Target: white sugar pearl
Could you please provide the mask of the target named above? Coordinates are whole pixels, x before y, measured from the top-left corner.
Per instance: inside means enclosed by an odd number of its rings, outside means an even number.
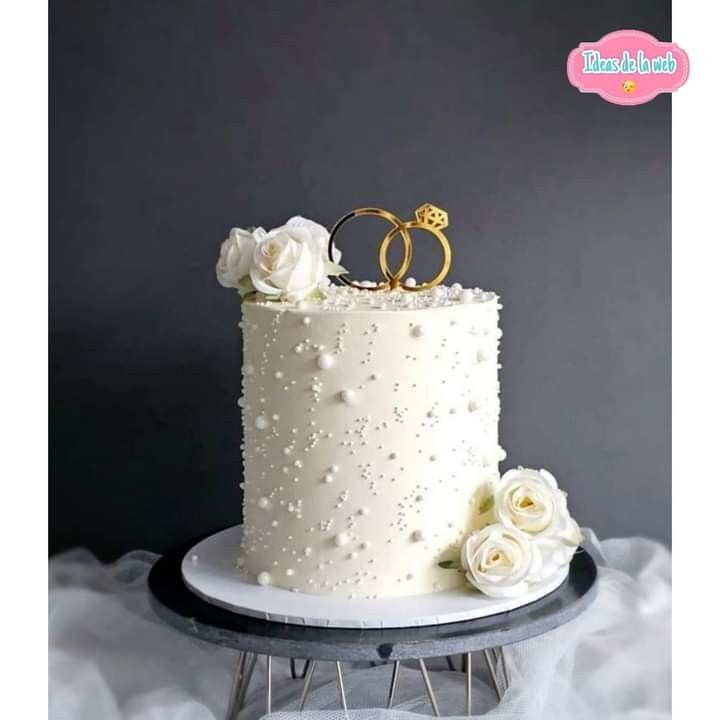
[[[317,366],[321,369],[325,370],[329,369],[333,367],[335,363],[335,359],[331,354],[327,353],[321,353],[317,359]]]
[[[332,473],[336,473],[340,471],[340,469],[339,465],[335,464],[333,464],[330,468],[330,470]]]
[[[413,542],[421,542],[425,540],[425,536],[423,531],[421,530],[416,530],[411,534],[411,538]]]
[[[302,323],[306,326],[310,325],[311,323],[312,322],[310,317],[306,316],[302,318]]]
[[[468,406],[468,410],[471,412],[476,412],[480,407],[478,401],[473,399],[469,401]]]
[[[334,480],[334,476],[330,473],[328,473],[324,475],[323,480],[325,483],[332,483]]]
[[[245,403],[244,397],[240,397],[237,399],[237,403],[238,407],[244,407]]]
[[[405,281],[405,285],[409,287],[414,287],[418,284],[417,283],[416,279],[414,277],[410,277]]]
[[[356,404],[357,400],[357,395],[355,391],[350,389],[346,389],[341,392],[341,398],[344,403],[348,405]]]
[[[419,325],[414,325],[411,331],[412,336],[418,338],[424,335],[424,330],[423,326],[418,324]]]
[[[460,301],[467,304],[473,302],[474,298],[473,290],[468,289],[464,289],[460,294]]]
[[[289,568],[285,570],[285,575],[289,577],[294,576],[295,574],[295,570],[291,568]]]
[[[369,541],[365,541],[360,544],[361,549],[366,550],[370,548],[371,546],[371,542]]]
[[[263,415],[261,415],[256,418],[255,423],[255,427],[260,430],[268,429],[269,423],[267,417]]]
[[[268,509],[270,506],[270,502],[269,498],[263,496],[258,499],[257,504],[259,508],[264,509]]]
[[[304,549],[304,554],[307,558],[308,557],[313,554],[311,553],[313,552],[311,547],[310,546],[306,546]]]
[[[364,506],[358,510],[358,514],[364,516],[366,516],[370,514],[370,510],[368,507]]]
[[[243,366],[242,370],[244,374],[250,376],[250,375],[254,375],[255,369],[253,365],[251,364],[247,364]]]
[[[284,375],[282,371],[277,371],[274,373],[274,377],[277,379],[281,379],[285,376]]]
[[[269,586],[272,582],[272,577],[270,573],[266,571],[263,571],[258,574],[257,579],[257,583],[261,586]]]
[[[349,543],[350,539],[347,533],[341,532],[335,536],[334,541],[337,547],[341,547],[346,545]]]
[[[374,381],[376,381],[380,379],[381,377],[382,376],[378,373],[373,373],[370,375],[370,379]]]

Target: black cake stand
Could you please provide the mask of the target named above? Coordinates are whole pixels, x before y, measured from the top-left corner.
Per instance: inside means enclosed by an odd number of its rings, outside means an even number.
[[[347,709],[341,663],[360,661],[393,663],[387,706],[392,708],[401,662],[407,660],[418,660],[429,701],[436,716],[441,715],[425,664],[425,659],[446,656],[452,668],[451,655],[463,655],[463,670],[466,674],[466,711],[469,716],[472,710],[471,679],[473,652],[482,652],[499,699],[510,683],[502,647],[548,632],[574,618],[590,604],[596,593],[597,567],[591,556],[581,548],[573,557],[567,580],[558,588],[544,597],[520,608],[475,620],[431,626],[372,630],[312,627],[279,623],[241,615],[206,602],[187,588],[180,573],[183,556],[202,538],[196,538],[160,558],[151,569],[149,583],[153,608],[163,620],[181,632],[202,640],[240,651],[229,699],[226,720],[234,720],[242,708],[258,655],[266,655],[266,706],[269,713],[272,707],[271,665],[273,656],[290,659],[293,677],[298,677],[295,671],[295,659],[306,661],[299,677],[304,679],[299,705],[301,711],[311,686],[316,663],[322,661],[335,663],[342,708]]]

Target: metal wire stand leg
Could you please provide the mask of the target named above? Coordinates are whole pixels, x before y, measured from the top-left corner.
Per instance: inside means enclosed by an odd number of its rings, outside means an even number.
[[[253,653],[245,652],[240,674],[239,686],[235,687],[235,679],[233,682],[233,688],[226,715],[226,720],[234,720],[239,712],[243,709],[249,686],[257,660],[257,655]]]
[[[311,685],[312,678],[315,670],[316,664],[316,660],[310,661],[309,669],[305,677],[305,681],[302,692],[298,709],[301,712],[304,708],[305,704]]]
[[[430,700],[433,710],[435,716],[440,716],[438,705],[431,685],[427,669],[423,659],[419,659],[419,663],[421,672],[428,696]]]
[[[470,716],[472,713],[472,655],[469,651],[464,657],[464,662],[466,673],[466,715]]]
[[[504,691],[508,690],[510,685],[509,678],[509,672],[507,666],[505,653],[504,652],[504,648],[500,647],[495,649],[496,658],[496,662],[501,671],[501,676],[504,686]]]
[[[510,684],[509,681],[509,673],[506,661],[506,656],[502,647],[490,649],[491,656],[493,659],[496,672],[496,677],[502,693],[503,695],[508,689]]]
[[[234,720],[238,711],[238,706],[239,692],[241,688],[246,666],[247,654],[243,651],[240,656],[234,672],[231,687],[225,718],[228,720]]]
[[[268,655],[267,657],[266,672],[266,711],[269,715],[272,711],[272,656]]]
[[[483,650],[485,660],[498,700],[502,700],[502,693],[498,679],[495,658],[491,650]]]
[[[394,661],[393,666],[391,681],[388,698],[387,707],[388,709],[392,707],[397,684],[399,673],[400,665],[400,661]]]
[[[342,672],[340,662],[336,660],[336,669],[338,686],[340,694],[343,709],[347,714],[347,704],[344,686]]]

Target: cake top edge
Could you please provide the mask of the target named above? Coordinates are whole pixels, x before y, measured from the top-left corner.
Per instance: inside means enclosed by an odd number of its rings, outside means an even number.
[[[323,288],[311,297],[296,301],[269,299],[259,293],[251,293],[244,298],[243,305],[250,304],[270,310],[288,312],[369,312],[385,311],[390,312],[436,309],[474,304],[488,306],[498,303],[499,297],[496,293],[478,288],[465,288],[457,282],[450,286],[438,285],[431,289],[412,292],[401,290],[389,290],[377,291],[346,286],[331,285]]]

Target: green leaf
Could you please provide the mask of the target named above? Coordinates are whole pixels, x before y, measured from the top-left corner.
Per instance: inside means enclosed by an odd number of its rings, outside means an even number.
[[[325,292],[320,288],[316,288],[309,294],[308,298],[312,300],[323,300],[326,296]]]
[[[325,270],[326,274],[332,276],[336,276],[348,273],[348,270],[341,265],[332,261],[326,260],[325,263]]]
[[[494,506],[494,496],[492,495],[487,496],[479,506],[479,513],[483,514],[491,510]]]
[[[239,281],[238,286],[238,291],[242,297],[255,290],[249,275],[244,277]]]
[[[459,558],[451,559],[438,562],[438,566],[443,569],[448,569],[457,570],[462,568]]]

